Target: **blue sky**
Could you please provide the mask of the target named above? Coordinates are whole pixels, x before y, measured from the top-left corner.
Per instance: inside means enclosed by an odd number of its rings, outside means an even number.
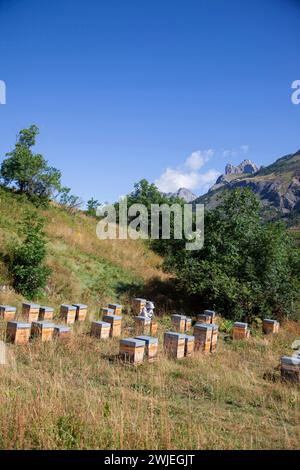
[[[173,190],[178,186],[187,186],[197,194],[204,192],[228,162],[235,164],[248,157],[260,164],[267,165],[277,158],[300,148],[300,107],[291,103],[291,83],[300,78],[299,54],[300,2],[295,0],[240,1],[236,0],[88,0],[0,0],[0,79],[7,83],[7,104],[0,106],[0,157],[12,149],[18,130],[33,123],[40,126],[40,135],[36,151],[42,152],[51,164],[62,170],[64,183],[85,201],[92,195],[100,201],[112,201],[131,190],[133,184],[143,178],[157,182],[163,190]]]

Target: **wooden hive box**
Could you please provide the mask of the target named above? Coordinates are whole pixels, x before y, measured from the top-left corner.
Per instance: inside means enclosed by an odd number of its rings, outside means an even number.
[[[40,306],[36,304],[24,303],[22,305],[22,315],[28,322],[37,321],[39,316]]]
[[[110,334],[111,324],[107,322],[101,321],[93,321],[91,325],[91,336],[94,336],[98,338],[105,339],[110,337]]]
[[[76,307],[72,305],[64,304],[62,304],[60,308],[60,318],[68,324],[74,324],[76,316]]]
[[[195,345],[195,349],[196,351],[200,351],[205,353],[209,353],[211,351],[211,347],[212,335],[213,329],[211,324],[199,323],[197,323],[194,327]]]
[[[300,357],[293,356],[291,357],[287,356],[283,356],[282,358],[281,356],[281,376],[283,380],[288,381],[295,383],[299,383],[300,381]]]
[[[59,337],[61,339],[65,340],[70,338],[71,336],[71,328],[65,325],[54,325],[54,333],[53,333],[55,338]]]
[[[214,324],[211,324],[212,330],[211,348],[210,351],[212,353],[216,352],[217,348],[218,336],[218,325]]]
[[[122,305],[118,304],[108,304],[108,308],[112,309],[114,311],[114,315],[121,315],[122,313],[122,307],[123,309]]]
[[[32,322],[31,329],[31,334],[32,338],[36,338],[41,339],[42,342],[50,341],[53,339],[54,327],[54,323],[52,323],[45,321],[35,321],[37,322]]]
[[[197,316],[197,323],[200,323],[211,324],[211,316],[204,314],[200,314],[198,315]]]
[[[5,305],[0,305],[0,318],[6,321],[11,321],[15,319],[16,313],[16,308],[11,306]]]
[[[146,299],[138,298],[134,298],[132,302],[132,309],[133,313],[137,316],[139,316],[143,309],[146,305]]]
[[[105,315],[114,315],[114,310],[110,308],[106,307],[101,307],[100,310],[100,316],[103,317]]]
[[[145,356],[148,360],[149,362],[153,362],[156,360],[158,351],[158,338],[150,337],[152,336],[143,335],[141,336],[137,336],[136,339],[140,340],[145,342]]]
[[[266,334],[275,334],[279,332],[279,322],[275,320],[269,319],[264,319],[263,322],[263,333]]]
[[[171,317],[172,326],[176,332],[183,333],[185,332],[185,326],[186,318],[184,315],[176,314],[172,314]]]
[[[239,322],[235,322],[233,328],[233,340],[241,340],[248,339],[250,335],[250,331],[248,329],[248,325],[247,323]]]
[[[150,335],[151,327],[151,320],[152,319],[141,316],[136,316],[138,317],[134,317],[135,323],[135,333],[139,335]]]
[[[53,320],[54,310],[52,307],[42,306],[41,306],[39,310],[39,315],[38,320],[42,321],[49,320]]]
[[[185,335],[180,333],[170,332],[166,332],[164,335],[164,350],[169,357],[176,358],[182,358],[184,357],[185,349]]]
[[[137,365],[143,363],[145,350],[145,342],[134,338],[125,338],[120,340],[120,350],[119,354],[120,358],[126,362],[133,363],[131,364]]]
[[[150,335],[153,336],[157,335],[158,329],[158,323],[155,321],[151,320],[150,331]]]
[[[210,323],[214,323],[216,316],[216,312],[211,310],[204,310],[203,314],[206,315],[208,315],[211,319]]]
[[[16,344],[23,344],[28,343],[30,337],[31,325],[30,323],[20,322],[14,321],[10,321],[7,323],[6,336],[7,341]]]
[[[104,315],[103,317],[103,321],[109,323],[110,325],[110,337],[119,337],[121,334],[121,326],[122,316],[114,315]]]
[[[74,304],[72,305],[76,307],[76,310],[75,321],[77,321],[81,322],[86,320],[87,314],[87,305],[81,304]]]
[[[188,317],[186,317],[185,322],[185,332],[186,332],[190,330],[192,326],[192,319]]]
[[[195,341],[195,337],[190,335],[184,335],[185,344],[184,355],[186,357],[190,357],[193,355],[194,351]]]

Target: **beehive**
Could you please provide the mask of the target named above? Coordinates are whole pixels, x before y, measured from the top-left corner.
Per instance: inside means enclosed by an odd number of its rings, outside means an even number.
[[[192,326],[192,322],[191,318],[187,317],[186,316],[185,323],[185,331],[189,331],[190,330]]]
[[[108,308],[112,309],[114,311],[114,315],[121,315],[122,313],[122,305],[118,304],[108,304]]]
[[[284,380],[296,383],[300,383],[300,357],[292,356],[294,357],[284,356],[282,357],[281,358],[281,376]]]
[[[110,334],[111,324],[107,322],[101,321],[93,321],[91,325],[91,336],[94,336],[102,339],[109,338]]]
[[[23,303],[22,306],[22,315],[28,322],[37,321],[39,316],[40,306],[36,304]]]
[[[211,348],[210,350],[212,354],[213,353],[216,352],[217,348],[218,336],[218,325],[214,324],[211,324],[212,330]]]
[[[155,321],[151,320],[150,331],[150,335],[153,336],[157,335],[158,327],[158,323]]]
[[[250,335],[250,331],[248,329],[248,325],[247,323],[239,322],[235,322],[233,328],[233,339],[235,340],[239,340],[248,339]]]
[[[263,322],[263,332],[266,334],[274,334],[279,332],[279,322],[275,320],[269,319],[264,319]]]
[[[28,343],[30,336],[31,324],[29,323],[13,321],[9,321],[7,324],[6,337],[7,341],[16,344],[23,344]]]
[[[76,316],[76,308],[74,305],[62,304],[60,308],[60,318],[66,322],[68,324],[74,324]]]
[[[87,312],[87,305],[81,304],[73,304],[73,305],[76,309],[75,321],[80,321],[78,322],[84,321],[86,320]]]
[[[54,327],[54,323],[52,323],[45,321],[35,321],[37,322],[32,322],[31,329],[31,335],[33,338],[37,338],[41,339],[42,342],[50,341],[53,339]]]
[[[15,319],[16,312],[16,308],[11,306],[5,305],[0,305],[0,318],[6,321],[11,321]]]
[[[100,313],[101,317],[105,315],[114,315],[114,310],[110,308],[106,307],[101,307],[100,309]]]
[[[211,351],[211,347],[212,335],[213,329],[211,324],[197,323],[194,327],[195,345],[195,349],[196,351],[200,351],[205,353],[209,353]]]
[[[134,317],[135,323],[135,330],[136,334],[141,335],[150,335],[151,325],[151,319],[149,318],[144,317],[140,316],[136,316],[138,317]]]
[[[208,315],[211,319],[211,323],[214,323],[216,316],[216,312],[211,310],[204,310],[203,314],[206,315]]]
[[[201,323],[210,324],[211,322],[211,316],[204,314],[201,314],[197,315],[197,323]]]
[[[193,355],[194,351],[195,341],[195,337],[190,335],[184,335],[185,344],[184,355],[185,357],[189,357]]]
[[[183,333],[185,332],[185,325],[186,317],[182,315],[176,314],[172,314],[174,315],[171,315],[172,326],[176,332]]]
[[[121,334],[121,326],[122,316],[114,315],[104,315],[103,317],[103,321],[109,323],[110,325],[110,337],[119,337]]]
[[[145,342],[134,338],[125,338],[120,340],[120,352],[119,354],[121,359],[127,362],[137,365],[143,363],[145,350]]]
[[[55,325],[54,328],[54,337],[58,337],[61,339],[66,340],[64,339],[69,339],[71,335],[71,328],[65,325]]]
[[[166,332],[164,335],[164,350],[169,357],[176,358],[182,358],[184,357],[185,347],[185,335],[180,333],[170,332]]]
[[[145,342],[145,356],[148,360],[149,362],[153,362],[156,360],[158,351],[158,338],[155,338],[150,336],[144,335],[146,336],[137,336],[136,339],[140,340]]]
[[[42,321],[49,320],[53,320],[54,310],[52,307],[42,306],[41,306],[39,310],[39,315],[38,320]]]
[[[134,298],[132,302],[132,309],[133,313],[137,316],[139,316],[143,309],[146,305],[146,299],[138,298]]]

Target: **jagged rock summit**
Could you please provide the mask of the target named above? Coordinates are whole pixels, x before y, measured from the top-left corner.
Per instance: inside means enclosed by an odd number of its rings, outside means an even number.
[[[189,203],[195,200],[198,196],[197,196],[190,191],[189,189],[185,188],[181,188],[176,191],[177,192],[169,193],[166,195],[169,197],[176,196],[181,198],[187,203]]]
[[[251,174],[256,173],[259,169],[259,168],[255,163],[248,159],[246,159],[237,166],[231,165],[233,164],[228,163],[225,168],[225,175],[234,174]]]

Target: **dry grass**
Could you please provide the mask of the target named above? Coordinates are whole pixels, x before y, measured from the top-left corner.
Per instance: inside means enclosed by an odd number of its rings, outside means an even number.
[[[276,338],[264,338],[260,335],[245,342],[232,343],[224,340],[219,341],[218,352],[212,356],[197,355],[190,359],[175,361],[166,358],[161,349],[163,331],[168,327],[169,319],[164,318],[159,321],[160,354],[158,363],[138,367],[124,366],[115,359],[118,349],[118,340],[97,340],[86,334],[90,324],[76,326],[70,343],[53,342],[49,344],[34,342],[24,346],[8,346],[8,365],[1,367],[0,390],[0,447],[18,449],[247,449],[300,449],[300,391],[297,386],[280,383],[278,370],[274,372],[282,353],[289,353],[292,341],[300,335],[299,324],[287,323]],[[132,318],[126,315],[124,319],[125,326],[132,325]],[[264,378],[264,374],[269,371],[268,378]]]

